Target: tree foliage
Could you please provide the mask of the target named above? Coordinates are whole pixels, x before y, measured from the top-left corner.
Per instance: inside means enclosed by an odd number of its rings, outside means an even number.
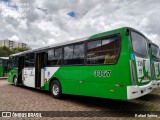
[[[0,57],[7,57],[12,54],[14,54],[20,52],[21,52],[29,50],[28,48],[17,48],[9,49],[8,47],[4,46],[5,47],[0,47]]]

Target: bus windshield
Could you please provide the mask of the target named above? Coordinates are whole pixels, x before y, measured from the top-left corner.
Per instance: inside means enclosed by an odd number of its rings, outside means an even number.
[[[12,58],[10,57],[8,64],[7,68],[8,66],[8,70],[10,70],[17,67],[17,64],[15,64],[19,61],[14,59],[16,58]]]
[[[158,46],[157,46],[153,44],[151,46],[152,51],[152,55],[157,58],[159,58],[159,50]]]
[[[147,57],[148,56],[147,49],[147,45],[146,38],[144,37],[140,34],[136,32],[131,31],[131,35],[132,41],[133,51],[138,54],[142,56]]]

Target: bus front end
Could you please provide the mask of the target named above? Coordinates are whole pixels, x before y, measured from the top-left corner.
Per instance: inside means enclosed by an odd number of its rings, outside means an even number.
[[[156,44],[152,43],[151,43],[150,47],[151,45],[151,54],[152,52],[151,56],[152,54],[151,59],[151,64],[153,67],[154,72],[153,70],[154,74],[153,87],[153,88],[157,88],[159,86],[160,78],[160,68],[158,67],[160,67],[159,63],[160,65],[159,59],[160,61],[159,56],[159,48]]]
[[[151,92],[153,87],[152,86],[151,74],[150,61],[149,55],[148,53],[147,40],[144,35],[136,31],[131,29],[130,31],[131,47],[132,45],[130,52],[130,62],[131,80],[131,85],[129,86],[127,86],[127,99],[132,99],[140,97],[145,95]]]
[[[156,70],[157,70],[156,77],[157,87],[160,87],[160,47],[157,54],[158,54],[158,60]]]

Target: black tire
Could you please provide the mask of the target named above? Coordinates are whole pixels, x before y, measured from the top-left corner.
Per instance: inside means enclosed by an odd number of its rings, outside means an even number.
[[[13,81],[14,81],[14,85],[17,86],[18,86],[18,79],[15,75]]]
[[[62,97],[62,88],[60,82],[57,80],[53,80],[55,81],[52,81],[50,86],[50,90],[52,97],[53,97],[57,99],[63,98]]]

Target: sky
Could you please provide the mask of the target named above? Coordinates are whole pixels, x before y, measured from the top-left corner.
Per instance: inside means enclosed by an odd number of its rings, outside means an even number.
[[[155,43],[160,46],[160,0],[91,0],[44,0],[0,0],[0,40],[7,39],[27,43],[32,49],[50,45],[53,44],[71,40],[81,38],[102,32],[126,26],[135,28],[141,32],[151,40]]]

